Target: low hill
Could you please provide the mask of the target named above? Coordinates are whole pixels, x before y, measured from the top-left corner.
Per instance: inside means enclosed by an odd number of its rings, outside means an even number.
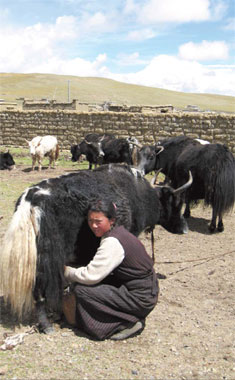
[[[15,101],[20,98],[25,98],[38,100],[43,98],[54,99],[59,102],[66,102],[77,98],[80,102],[95,103],[104,103],[105,101],[129,105],[163,105],[170,104],[177,108],[183,109],[188,105],[196,105],[202,110],[207,110],[229,112],[235,112],[235,97],[210,94],[198,94],[179,92],[150,87],[123,83],[109,79],[93,77],[83,77],[48,74],[22,74],[0,73],[0,98],[9,101]]]

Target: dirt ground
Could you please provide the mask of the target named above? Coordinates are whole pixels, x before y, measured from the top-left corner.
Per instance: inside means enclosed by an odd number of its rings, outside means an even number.
[[[157,225],[154,232],[155,242],[156,271],[167,277],[160,280],[160,291],[159,302],[146,321],[146,326],[142,334],[129,340],[117,342],[108,340],[101,342],[91,340],[78,330],[73,330],[58,322],[54,324],[55,331],[53,335],[40,334],[32,328],[31,324],[13,327],[11,318],[6,309],[1,305],[0,332],[0,379],[132,379],[165,380],[172,379],[235,380],[235,354],[234,350],[235,336],[234,332],[235,308],[234,276],[235,270],[235,210],[224,218],[225,231],[221,233],[209,234],[207,228],[211,215],[211,209],[205,209],[200,205],[192,210],[192,217],[188,220],[189,232],[185,235],[173,235]],[[18,180],[22,182],[30,180],[35,183],[44,178],[61,174],[65,169],[45,171],[41,173],[26,171],[19,168],[15,171],[1,173],[0,181],[9,181],[10,176],[18,176]],[[22,343],[9,350],[2,350],[5,337],[25,332]],[[151,256],[151,242],[150,235],[141,234],[141,238]],[[4,217],[0,222],[0,237],[6,228]]]

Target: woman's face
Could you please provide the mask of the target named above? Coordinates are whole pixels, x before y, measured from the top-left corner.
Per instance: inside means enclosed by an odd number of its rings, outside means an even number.
[[[88,214],[88,224],[92,231],[97,237],[101,237],[107,232],[110,230],[114,222],[114,219],[110,219],[106,217],[103,213],[104,212],[98,212],[90,211]]]

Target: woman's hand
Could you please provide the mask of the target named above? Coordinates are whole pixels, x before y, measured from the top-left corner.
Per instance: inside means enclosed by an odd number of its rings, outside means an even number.
[[[67,278],[69,274],[69,270],[71,267],[64,265],[64,277]]]

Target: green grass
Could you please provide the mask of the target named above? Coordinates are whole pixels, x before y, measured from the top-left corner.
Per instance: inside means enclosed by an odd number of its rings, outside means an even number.
[[[9,146],[0,147],[2,151],[6,151],[9,149],[10,153],[13,155],[16,166],[19,165],[26,165],[30,167],[31,167],[32,163],[32,160],[28,149],[26,148],[21,148],[23,147],[18,148]],[[84,169],[88,169],[89,165],[88,161],[84,161],[80,163],[75,162],[75,163],[71,161],[71,153],[68,151],[62,151],[57,161],[57,166],[74,170]],[[49,161],[47,157],[46,156],[43,160],[43,165],[47,166]]]
[[[33,173],[31,170],[32,160],[29,154],[28,149],[11,147],[9,152],[13,155],[16,166],[19,170],[15,176],[14,171],[10,172],[4,170],[0,172],[0,216],[2,216],[5,224],[9,221],[14,211],[15,203],[19,196],[23,193],[25,189],[34,184],[42,180],[42,178],[37,178],[37,170]],[[80,163],[75,162],[74,164],[71,160],[71,153],[64,151],[66,152],[62,152],[57,162],[57,168],[62,168],[66,170],[66,172],[71,170],[72,171],[88,168],[88,162],[84,161]],[[57,174],[52,171],[43,170],[42,175],[46,177],[51,176],[59,175],[63,174],[63,171]],[[43,161],[43,166],[48,167],[48,158],[46,157]],[[8,147],[2,147],[4,152]],[[33,174],[33,177],[27,174]],[[24,172],[25,169],[30,171]]]
[[[6,182],[2,180],[0,182],[0,216],[3,217],[4,224],[6,225],[9,221],[14,212],[15,206],[16,201],[26,188],[33,184],[31,183],[33,182],[22,182],[18,180],[17,179],[17,178],[8,179],[8,181]]]
[[[102,103],[109,101],[120,104],[133,105],[163,105],[170,104],[177,108],[183,109],[190,104],[196,105],[202,110],[208,110],[230,112],[235,112],[235,97],[209,94],[198,94],[179,92],[150,87],[123,83],[109,79],[92,77],[83,77],[47,74],[12,74],[0,73],[0,90],[1,88],[0,98],[9,101],[16,101],[17,98],[21,97],[33,99],[43,99],[41,98],[54,99],[60,102],[68,102],[68,80],[70,84],[70,100],[77,99],[81,102],[94,103]]]

